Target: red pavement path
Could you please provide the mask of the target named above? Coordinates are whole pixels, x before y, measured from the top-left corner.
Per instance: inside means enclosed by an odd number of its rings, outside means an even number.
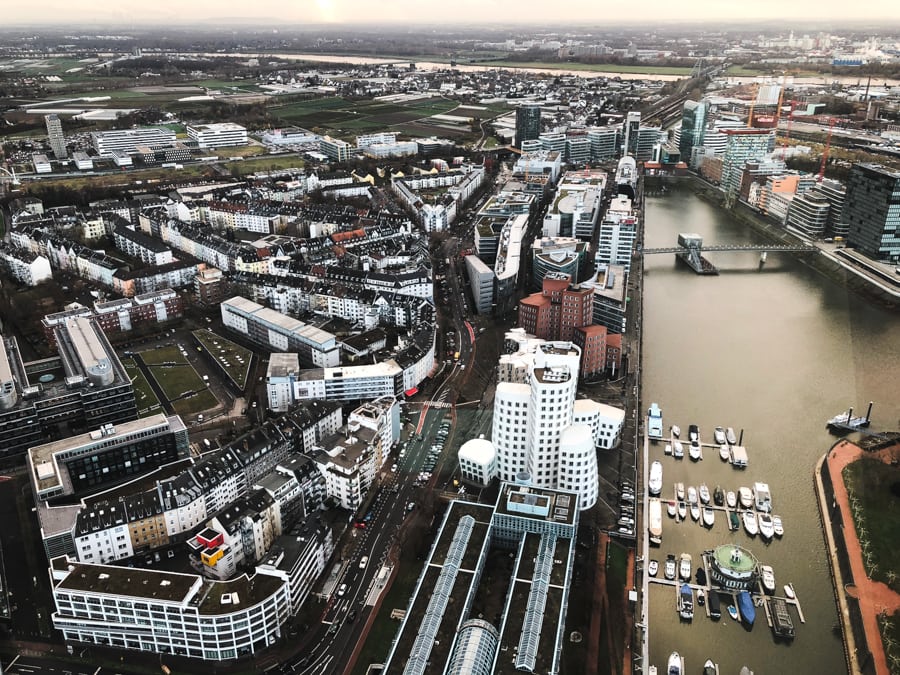
[[[827,461],[835,498],[840,506],[841,513],[846,514],[844,536],[854,580],[855,588],[852,595],[858,598],[862,615],[867,644],[873,658],[877,673],[890,674],[877,620],[878,614],[885,611],[890,615],[900,610],[900,595],[883,583],[871,580],[867,577],[862,556],[861,548],[853,519],[847,491],[842,472],[846,466],[863,456],[887,462],[897,453],[897,446],[873,453],[867,452],[847,441],[841,441],[828,454]]]

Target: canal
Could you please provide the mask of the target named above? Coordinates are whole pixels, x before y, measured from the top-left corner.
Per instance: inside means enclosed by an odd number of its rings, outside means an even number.
[[[696,568],[702,551],[730,541],[749,548],[762,563],[773,565],[778,589],[793,582],[807,623],[801,624],[794,610],[796,637],[792,644],[776,643],[759,607],[754,628],[749,632],[725,614],[718,622],[710,621],[701,607],[691,623],[678,621],[673,588],[651,583],[649,603],[649,660],[664,673],[667,657],[674,650],[685,656],[686,672],[700,672],[706,658],[718,662],[721,674],[737,674],[744,664],[758,673],[846,673],[831,581],[813,486],[814,465],[836,439],[825,431],[825,420],[850,406],[863,413],[868,402],[874,400],[873,428],[897,429],[900,412],[900,317],[874,306],[808,268],[789,254],[770,254],[762,269],[756,252],[706,254],[722,273],[716,277],[697,276],[668,254],[645,257],[643,321],[643,401],[660,403],[665,429],[677,423],[685,437],[690,423],[699,424],[703,442],[710,442],[716,425],[743,430],[750,463],[745,471],[734,470],[709,449],[699,463],[664,456],[662,443],[650,446],[650,459],[663,462],[663,499],[673,499],[674,482],[734,490],[760,481],[769,483],[775,512],[784,520],[785,536],[768,545],[739,531],[729,532],[721,512],[709,531],[688,519],[680,524],[664,515],[662,545],[647,552],[661,564],[668,554],[691,553]],[[698,198],[685,183],[645,202],[645,247],[674,246],[678,232],[697,232],[707,243],[754,243],[764,241],[730,218],[727,212]]]

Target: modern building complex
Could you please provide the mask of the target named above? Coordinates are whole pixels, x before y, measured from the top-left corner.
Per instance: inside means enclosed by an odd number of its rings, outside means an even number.
[[[342,140],[333,138],[329,136],[324,136],[319,139],[319,150],[330,159],[339,162],[348,161],[353,148],[349,143]]]
[[[683,160],[689,162],[694,148],[703,145],[706,122],[706,104],[703,102],[689,101],[684,102],[682,113],[682,120],[679,144],[679,151]]]
[[[427,673],[469,673],[507,675],[521,672],[544,673],[559,672],[565,639],[565,621],[572,576],[579,506],[577,495],[567,491],[507,484],[503,485],[494,507],[453,500],[450,504],[389,653],[384,672],[423,675]],[[506,602],[493,620],[476,616],[474,606],[481,606],[485,595],[499,592]],[[498,576],[490,567],[490,551],[508,551],[512,559],[512,571]],[[494,573],[490,585],[484,581]]]
[[[48,135],[48,141],[54,155],[57,160],[62,160],[68,158],[68,151],[66,146],[66,142],[60,119],[57,114],[49,114],[44,117]]]
[[[23,454],[29,447],[85,429],[97,429],[106,424],[117,424],[137,419],[137,412],[131,380],[97,323],[83,317],[70,317],[54,328],[53,333],[59,356],[33,363],[23,361],[15,338],[0,338],[0,448],[4,459]]]
[[[634,243],[638,234],[639,224],[637,215],[633,211],[631,199],[620,193],[610,204],[599,227],[599,237],[595,259],[595,265],[621,265],[626,272],[630,271],[631,261],[634,249]]]
[[[736,199],[739,193],[740,184],[742,173],[745,163],[749,160],[763,159],[774,147],[774,131],[767,129],[728,129],[723,132],[728,137],[723,158],[721,184],[727,195]]]
[[[873,259],[893,263],[900,262],[900,172],[875,164],[857,164],[852,169],[848,183],[844,213],[848,228],[848,241],[856,250]]]
[[[240,146],[247,145],[248,141],[247,131],[245,127],[234,123],[219,123],[195,125],[187,125],[186,131],[189,138],[197,143],[199,149],[211,149],[221,147]]]
[[[522,104],[516,110],[515,135],[514,146],[521,149],[523,141],[535,140],[539,137],[541,129],[541,109],[539,105],[531,104]]]
[[[588,248],[588,243],[572,237],[546,237],[534,240],[531,249],[532,275],[531,286],[537,289],[541,288],[545,277],[549,275],[567,275],[574,279],[578,279],[584,267]]]
[[[325,367],[337,366],[340,361],[340,352],[334,335],[287,316],[239,296],[236,296],[221,302],[221,314],[224,325],[257,344],[273,351],[289,352],[297,352],[304,363],[314,366]]]
[[[101,157],[110,157],[115,158],[117,153],[123,156],[138,152],[141,147],[157,148],[174,146],[176,139],[175,132],[166,127],[160,126],[98,132],[90,132],[94,148]]]
[[[562,176],[557,187],[556,196],[548,210],[543,222],[542,237],[555,237],[559,236],[574,237],[588,241],[592,239],[602,208],[602,197],[606,183],[606,172],[588,169],[579,171],[569,171]]]

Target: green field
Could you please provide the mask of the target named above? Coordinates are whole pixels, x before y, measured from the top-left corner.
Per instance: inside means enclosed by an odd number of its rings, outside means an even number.
[[[593,64],[574,62],[528,62],[506,61],[486,61],[476,63],[480,65],[501,68],[517,68],[539,70],[565,70],[629,74],[668,75],[678,75],[687,76],[691,74],[691,67],[614,64]]]
[[[202,412],[211,409],[217,405],[218,401],[215,397],[207,388],[189,397],[172,402],[172,405],[176,413],[182,416],[186,416]]]
[[[189,415],[204,411],[216,406],[218,401],[194,369],[176,346],[168,346],[141,352],[141,356],[159,386],[178,414]]]
[[[900,548],[896,545],[900,538],[900,509],[896,508],[900,496],[900,467],[888,465],[878,460],[862,458],[847,466],[842,473],[846,483],[852,512],[863,553],[867,574],[873,580],[884,582],[896,592],[900,592]]]
[[[757,76],[766,74],[766,72],[762,70],[754,68],[750,68],[739,65],[730,65],[725,72],[725,75],[732,76]]]
[[[243,390],[246,384],[252,353],[251,351],[207,329],[200,329],[193,332],[194,336],[214,359],[219,362],[232,380]],[[243,364],[240,363],[239,358],[243,360]],[[225,365],[226,361],[230,365]]]
[[[146,417],[161,412],[161,407],[160,403],[143,374],[133,362],[131,359],[127,359],[122,362],[132,382],[134,390],[136,403],[140,417]]]
[[[258,172],[265,172],[277,170],[296,168],[302,168],[304,165],[304,161],[298,157],[294,156],[267,155],[241,161],[229,162],[224,163],[224,167],[230,171],[233,175],[246,175]]]

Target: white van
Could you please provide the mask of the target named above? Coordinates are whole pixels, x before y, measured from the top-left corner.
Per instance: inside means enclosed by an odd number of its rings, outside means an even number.
[[[359,565],[359,569],[365,569],[366,566],[369,559],[368,556],[363,556],[360,560]]]

